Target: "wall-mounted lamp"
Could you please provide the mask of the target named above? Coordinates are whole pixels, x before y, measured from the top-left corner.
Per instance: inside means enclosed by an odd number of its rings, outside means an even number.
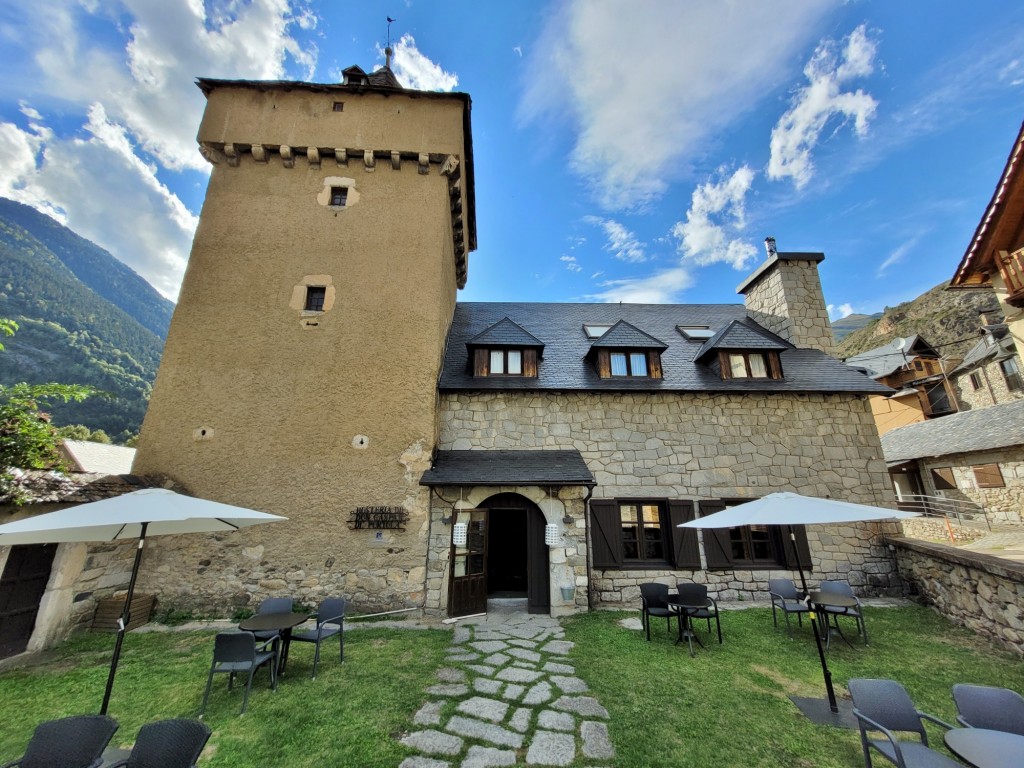
[[[452,530],[452,541],[455,546],[465,546],[467,542],[468,526],[466,523],[455,523]]]
[[[554,524],[549,524],[545,526],[545,544],[549,546],[555,546],[562,543],[558,525]]]

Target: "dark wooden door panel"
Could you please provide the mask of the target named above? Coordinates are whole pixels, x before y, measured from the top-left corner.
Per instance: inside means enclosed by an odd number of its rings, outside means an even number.
[[[527,511],[527,560],[528,582],[528,612],[532,614],[550,614],[550,579],[549,548],[545,542],[545,527],[546,521],[540,509],[531,504]]]
[[[487,509],[474,509],[457,511],[454,522],[468,524],[467,541],[464,546],[457,546],[452,542],[450,559],[452,570],[450,581],[449,608],[449,616],[462,616],[485,612],[487,600]]]
[[[19,545],[11,548],[0,582],[0,658],[24,652],[33,631],[40,602],[48,582],[57,545],[53,544],[38,545]]]

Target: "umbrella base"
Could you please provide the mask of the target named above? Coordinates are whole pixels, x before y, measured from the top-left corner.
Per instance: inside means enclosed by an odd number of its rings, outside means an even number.
[[[817,724],[853,730],[858,730],[859,728],[856,718],[853,714],[853,707],[850,701],[840,699],[837,703],[839,712],[835,713],[832,712],[827,698],[814,698],[791,696],[791,700],[808,719]]]

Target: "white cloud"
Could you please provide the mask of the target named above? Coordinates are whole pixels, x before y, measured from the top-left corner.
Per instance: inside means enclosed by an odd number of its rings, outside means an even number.
[[[517,46],[513,47],[513,52],[515,52],[521,59],[523,54],[521,46]]]
[[[578,263],[576,257],[567,255],[560,256],[560,260],[565,263],[565,268],[570,271],[575,272],[581,272],[583,268]]]
[[[771,153],[767,174],[773,181],[791,177],[798,189],[806,185],[813,175],[814,166],[810,155],[819,142],[824,128],[831,118],[841,116],[845,122],[853,119],[855,133],[861,137],[867,134],[868,123],[875,114],[878,102],[863,90],[843,91],[842,87],[852,79],[867,76],[873,72],[877,44],[868,35],[865,26],[861,25],[850,34],[841,53],[837,53],[835,41],[826,40],[819,44],[803,71],[809,83],[796,92],[790,108],[779,120],[772,132],[770,145]]]
[[[998,79],[1013,86],[1024,84],[1024,63],[1020,58],[1015,58],[1004,66],[998,73]]]
[[[603,248],[617,259],[631,263],[645,262],[647,258],[643,244],[636,238],[635,234],[617,221],[594,216],[586,216],[583,221],[601,227],[606,235],[607,241]]]
[[[795,54],[813,38],[815,27],[837,4],[831,0],[791,0],[785,3],[742,3],[707,0],[657,4],[640,11],[631,3],[587,0],[568,0],[548,19],[539,41],[528,53],[530,72],[519,113],[527,121],[570,119],[577,134],[571,160],[576,171],[587,179],[596,198],[607,208],[639,207],[661,196],[671,181],[688,176],[694,163],[701,163],[720,132],[742,114],[753,109],[786,78]]]
[[[610,303],[620,302],[627,303],[671,303],[677,301],[681,292],[693,284],[692,277],[684,267],[675,267],[647,277],[606,281],[602,286],[605,290],[586,296],[588,300]]]
[[[854,313],[854,310],[851,304],[845,303],[846,304],[837,305],[831,304],[827,305],[827,310],[830,320],[834,322],[835,321],[846,317]]]
[[[685,222],[680,220],[672,227],[672,233],[679,241],[678,249],[686,259],[700,265],[724,262],[736,269],[743,269],[758,252],[752,245],[741,238],[740,234],[745,227],[745,202],[756,173],[745,164],[728,176],[725,168],[719,168],[718,181],[710,180],[694,189]]]
[[[392,70],[404,87],[418,90],[451,92],[458,84],[458,76],[447,72],[419,51],[412,35],[405,33],[393,48]],[[383,50],[378,45],[378,53],[383,57]]]
[[[906,256],[916,245],[920,237],[916,236],[898,246],[889,256],[888,256],[878,268],[876,272],[876,277],[883,277],[889,268],[903,260]]]

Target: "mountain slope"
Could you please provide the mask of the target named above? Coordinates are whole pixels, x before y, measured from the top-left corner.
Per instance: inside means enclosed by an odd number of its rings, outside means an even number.
[[[876,313],[871,315],[855,314],[851,314],[832,323],[832,327],[833,335],[837,343],[841,342],[845,337],[857,330],[881,318],[883,313]]]
[[[76,278],[102,298],[121,309],[160,338],[165,340],[174,305],[160,294],[139,275],[103,249],[29,206],[0,197],[0,220],[27,233],[65,265]]]
[[[920,336],[944,356],[961,357],[977,340],[982,323],[979,311],[999,308],[992,288],[981,288],[974,290],[947,290],[945,281],[918,297],[895,307],[887,307],[880,318],[858,330],[854,331],[838,342],[836,356],[843,359],[886,344],[899,337]]]
[[[139,296],[119,296],[116,305],[78,278],[65,259],[98,283],[109,270],[110,283],[132,291],[142,279],[127,269],[132,278],[125,278],[125,268],[113,257],[53,222],[53,228],[43,227],[48,242],[61,244],[63,260],[35,235],[0,213],[0,317],[14,319],[20,327],[16,335],[4,340],[6,350],[0,354],[0,384],[53,382],[89,384],[110,394],[106,397],[94,397],[82,403],[53,406],[52,415],[55,424],[81,423],[93,429],[102,429],[115,439],[123,439],[139,430],[163,347],[163,339],[120,307],[138,304]],[[140,301],[159,307],[153,289],[146,284]],[[76,241],[88,245],[85,256],[73,251]],[[160,321],[159,311],[148,314],[147,321]]]

